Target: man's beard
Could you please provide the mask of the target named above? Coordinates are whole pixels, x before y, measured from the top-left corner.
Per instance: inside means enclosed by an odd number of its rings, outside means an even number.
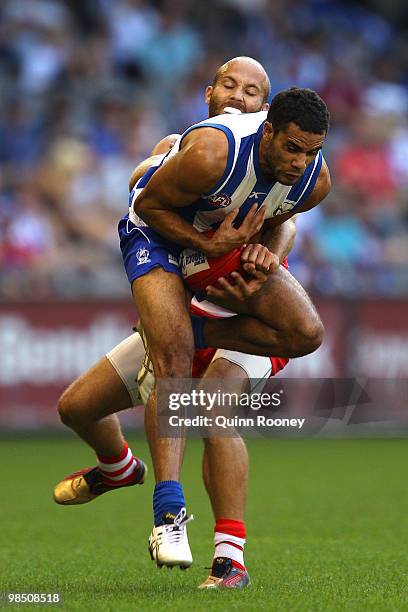
[[[224,109],[228,107],[236,109],[242,112],[245,112],[243,106],[237,104],[232,101],[227,101],[221,102],[214,97],[211,97],[209,103],[209,117],[211,117],[222,114],[224,113]]]
[[[209,117],[212,117],[223,113],[223,105],[219,103],[216,99],[212,98],[211,98],[209,102]]]

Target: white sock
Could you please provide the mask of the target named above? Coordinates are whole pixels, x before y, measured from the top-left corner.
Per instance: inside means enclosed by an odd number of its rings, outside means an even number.
[[[219,532],[215,532],[214,537],[215,548],[214,557],[222,557],[229,558],[244,567],[245,567],[243,551],[244,553],[244,547],[246,540],[229,534]]]

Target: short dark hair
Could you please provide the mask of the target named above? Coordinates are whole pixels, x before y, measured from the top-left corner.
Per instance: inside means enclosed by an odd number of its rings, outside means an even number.
[[[319,134],[327,133],[329,127],[330,115],[325,103],[319,95],[313,90],[304,88],[292,87],[281,91],[273,97],[267,116],[267,121],[271,123],[274,131],[279,131],[285,129],[288,124],[292,122],[296,124],[302,131]]]

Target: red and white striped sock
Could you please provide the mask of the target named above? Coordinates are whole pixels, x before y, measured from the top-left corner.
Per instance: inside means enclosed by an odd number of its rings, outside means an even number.
[[[246,532],[245,523],[240,521],[229,519],[217,519],[214,531],[214,537],[215,547],[214,558],[221,557],[230,558],[234,566],[245,570],[244,558],[243,554],[245,542]]]
[[[116,456],[107,456],[97,455],[98,461],[98,466],[103,476],[104,483],[110,486],[115,487],[122,486],[132,481],[134,477],[134,473],[138,465],[138,460],[134,457],[132,452],[127,443],[126,442],[120,454]]]

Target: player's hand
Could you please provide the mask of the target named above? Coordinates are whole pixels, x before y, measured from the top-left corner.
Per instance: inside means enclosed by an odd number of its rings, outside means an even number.
[[[257,270],[262,272],[265,274],[270,274],[275,272],[279,269],[280,261],[278,256],[270,251],[266,246],[259,244],[248,244],[242,253],[241,258],[242,266],[245,272],[252,274]]]
[[[239,272],[232,272],[229,279],[225,277],[218,278],[216,286],[212,285],[206,287],[206,292],[207,296],[224,300],[233,299],[239,301],[244,301],[254,295],[268,279],[269,275],[259,270],[254,270],[251,274],[253,277],[246,281]]]
[[[239,228],[234,228],[234,222],[239,212],[238,208],[230,212],[215,232],[211,239],[205,241],[200,249],[209,257],[217,257],[226,253],[249,242],[250,238],[260,230],[263,224],[266,210],[263,205],[258,209],[255,203],[249,211]]]

